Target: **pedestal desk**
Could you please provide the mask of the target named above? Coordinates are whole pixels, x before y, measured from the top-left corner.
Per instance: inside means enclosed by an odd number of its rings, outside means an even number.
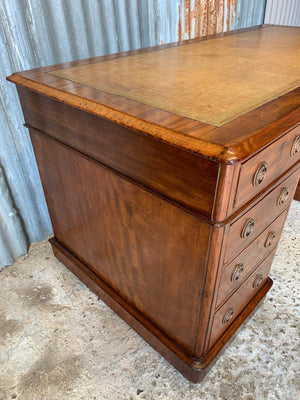
[[[273,283],[268,275],[299,176],[300,144],[300,71],[300,28],[261,26],[256,28],[200,39],[72,62],[13,74],[8,79],[17,85],[26,125],[29,129],[55,235],[50,241],[55,255],[162,355],[190,380],[198,382],[222,348],[265,296]]]

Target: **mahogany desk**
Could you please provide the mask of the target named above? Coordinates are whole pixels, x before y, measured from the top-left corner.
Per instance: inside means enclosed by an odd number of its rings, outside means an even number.
[[[50,240],[55,255],[187,378],[195,382],[200,380],[217,354],[264,297],[273,283],[268,274],[299,176],[300,142],[300,28],[263,26],[255,29],[57,65],[14,74],[8,78],[17,85],[26,123],[29,129],[54,230],[54,238]]]

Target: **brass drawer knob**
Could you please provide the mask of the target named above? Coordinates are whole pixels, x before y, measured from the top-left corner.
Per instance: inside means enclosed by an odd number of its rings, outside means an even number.
[[[262,183],[266,176],[268,167],[266,162],[264,160],[258,167],[255,173],[253,180],[253,185],[256,186],[260,185]]]
[[[243,228],[241,235],[242,238],[248,238],[253,230],[254,229],[254,225],[255,223],[254,218],[250,218],[246,223]]]
[[[264,247],[266,247],[266,248],[271,246],[272,243],[276,237],[276,236],[275,232],[270,232],[265,242]]]
[[[231,319],[234,313],[234,310],[231,306],[227,311],[224,317],[223,316],[223,320],[222,323],[224,324],[228,323]]]
[[[291,149],[291,156],[295,156],[300,153],[300,135],[298,135],[295,139]]]
[[[244,270],[244,265],[241,263],[237,265],[233,273],[231,278],[232,282],[234,282],[238,280],[239,280],[239,279],[242,274]]]
[[[280,206],[285,203],[289,195],[289,190],[286,186],[282,191],[278,199],[278,206]]]
[[[253,286],[254,288],[258,288],[262,282],[263,278],[263,275],[262,274],[258,274],[256,277],[255,282],[254,280]]]

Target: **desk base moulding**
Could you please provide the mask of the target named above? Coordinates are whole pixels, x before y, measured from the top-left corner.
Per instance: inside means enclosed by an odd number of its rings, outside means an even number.
[[[218,340],[206,355],[205,357],[198,359],[188,354],[171,339],[128,303],[115,291],[90,269],[80,261],[71,253],[62,246],[54,237],[49,240],[52,247],[55,257],[59,260],[83,282],[146,341],[184,376],[192,382],[196,383],[200,382],[234,338],[237,331],[242,324],[247,322],[263,300],[266,294],[272,286],[273,280],[269,277],[261,289],[242,311],[236,319]]]

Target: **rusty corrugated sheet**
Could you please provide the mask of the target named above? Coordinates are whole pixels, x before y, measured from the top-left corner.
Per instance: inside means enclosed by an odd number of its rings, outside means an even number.
[[[11,264],[20,255],[26,253],[28,244],[42,239],[49,234],[52,230],[27,130],[23,126],[23,118],[15,88],[4,80],[6,76],[16,71],[88,57],[122,51],[201,36],[262,23],[263,19],[265,0],[102,0],[0,0],[0,52],[1,56],[0,83],[0,266]]]
[[[243,0],[183,0],[178,2],[178,13],[177,40],[183,40],[218,33],[250,26],[258,25],[263,23],[265,6],[265,0],[251,0],[247,1]]]

